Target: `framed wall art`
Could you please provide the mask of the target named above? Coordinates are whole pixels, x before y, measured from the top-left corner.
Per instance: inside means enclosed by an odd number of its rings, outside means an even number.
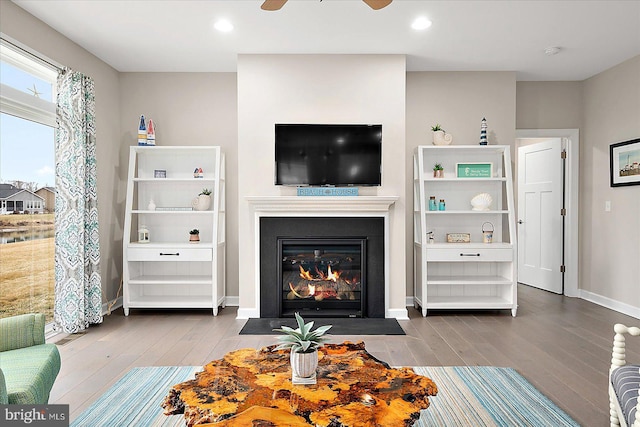
[[[635,185],[640,185],[640,138],[613,144],[610,145],[610,183],[611,187]]]

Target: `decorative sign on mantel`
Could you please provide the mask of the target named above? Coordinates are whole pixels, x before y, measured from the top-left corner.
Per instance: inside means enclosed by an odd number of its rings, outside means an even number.
[[[358,187],[297,187],[297,196],[359,196]]]

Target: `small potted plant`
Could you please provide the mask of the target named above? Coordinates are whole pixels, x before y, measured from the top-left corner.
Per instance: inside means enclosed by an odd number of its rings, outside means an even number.
[[[197,197],[192,200],[192,208],[196,210],[201,211],[208,210],[210,206],[211,202],[211,197],[212,191],[206,188],[204,188]]]
[[[190,243],[197,243],[200,241],[199,234],[199,230],[197,229],[193,229],[189,231],[190,237],[189,239]]]
[[[318,348],[322,346],[322,343],[329,339],[323,336],[333,325],[329,325],[321,326],[312,331],[311,330],[314,324],[313,320],[305,324],[303,318],[296,311],[295,316],[299,328],[294,329],[283,325],[280,329],[272,329],[275,331],[284,333],[278,339],[280,343],[274,350],[278,350],[289,349],[293,383],[315,384],[315,375],[318,363]]]
[[[446,133],[444,129],[438,124],[431,127],[433,134],[433,145],[447,145],[451,144],[452,140],[452,135]]]
[[[436,178],[443,178],[444,176],[444,172],[441,163],[436,163],[433,168],[433,177]]]

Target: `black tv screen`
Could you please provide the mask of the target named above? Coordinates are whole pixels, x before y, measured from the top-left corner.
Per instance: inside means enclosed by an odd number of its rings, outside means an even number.
[[[275,124],[275,157],[276,169],[275,184],[295,186],[381,186],[382,125],[348,124]]]

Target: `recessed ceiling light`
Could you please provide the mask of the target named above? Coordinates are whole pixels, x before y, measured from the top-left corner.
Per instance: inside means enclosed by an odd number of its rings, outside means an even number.
[[[560,47],[548,47],[544,49],[544,53],[549,56],[555,55],[559,53],[561,49]]]
[[[223,19],[219,19],[221,20],[216,21],[214,25],[215,29],[221,32],[229,32],[233,30],[233,24],[227,20]]]
[[[424,30],[428,28],[432,25],[431,21],[425,17],[419,17],[415,19],[411,25],[412,28],[416,30]]]

